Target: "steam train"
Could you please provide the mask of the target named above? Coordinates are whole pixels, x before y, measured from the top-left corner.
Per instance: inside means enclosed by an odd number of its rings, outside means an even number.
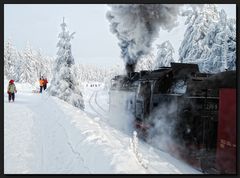
[[[169,135],[175,141],[168,144],[168,151],[173,155],[184,160],[196,168],[205,173],[220,174],[236,174],[236,80],[236,71],[226,71],[215,74],[205,73],[200,72],[197,64],[179,63],[171,63],[171,67],[162,67],[157,70],[134,72],[131,70],[132,66],[127,66],[128,70],[127,75],[120,75],[116,76],[111,80],[110,99],[110,109],[121,103],[125,103],[128,109],[134,116],[134,126],[137,130],[139,135],[145,140],[153,137],[149,134],[161,134],[161,131],[155,130],[155,132],[150,132],[156,128],[156,122],[163,119],[165,123],[164,127]],[[123,101],[124,102],[120,102],[113,99],[119,92]]]

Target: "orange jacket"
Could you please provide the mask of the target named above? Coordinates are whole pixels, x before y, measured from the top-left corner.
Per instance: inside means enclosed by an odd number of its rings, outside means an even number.
[[[44,85],[44,81],[45,80],[41,79],[39,81],[40,86],[43,86]]]

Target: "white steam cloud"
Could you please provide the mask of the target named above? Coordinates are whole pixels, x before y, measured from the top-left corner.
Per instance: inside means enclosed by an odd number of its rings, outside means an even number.
[[[166,151],[169,150],[169,145],[170,145],[175,142],[174,137],[176,122],[176,115],[178,106],[177,106],[176,102],[172,102],[167,104],[163,104],[159,107],[154,110],[149,117],[149,120],[153,122],[154,126],[148,131],[149,133],[147,141],[153,145],[161,149]]]

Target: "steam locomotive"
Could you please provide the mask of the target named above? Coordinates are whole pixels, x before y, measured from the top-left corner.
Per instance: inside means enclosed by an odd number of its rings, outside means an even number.
[[[184,160],[203,172],[218,174],[222,173],[227,174],[236,174],[236,79],[236,71],[226,71],[215,74],[205,73],[200,72],[197,64],[179,63],[171,63],[171,67],[162,67],[157,70],[134,72],[131,65],[127,66],[128,70],[127,75],[122,75],[116,76],[111,80],[110,99],[110,110],[117,104],[124,103],[134,116],[134,127],[137,129],[139,136],[145,140],[152,138],[153,134],[161,134],[161,131],[156,130],[152,132],[156,126],[157,121],[164,120],[165,124],[165,129],[169,128],[168,134],[175,141],[168,144],[169,152],[174,155]],[[113,99],[117,93],[121,93],[123,102],[117,102]]]

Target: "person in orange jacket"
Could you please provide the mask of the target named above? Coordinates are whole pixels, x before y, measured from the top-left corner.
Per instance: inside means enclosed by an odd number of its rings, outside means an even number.
[[[43,86],[44,90],[46,90],[48,81],[47,78],[44,78],[44,85]]]
[[[42,76],[39,80],[40,88],[40,93],[42,93],[42,91],[44,84],[44,80]]]

